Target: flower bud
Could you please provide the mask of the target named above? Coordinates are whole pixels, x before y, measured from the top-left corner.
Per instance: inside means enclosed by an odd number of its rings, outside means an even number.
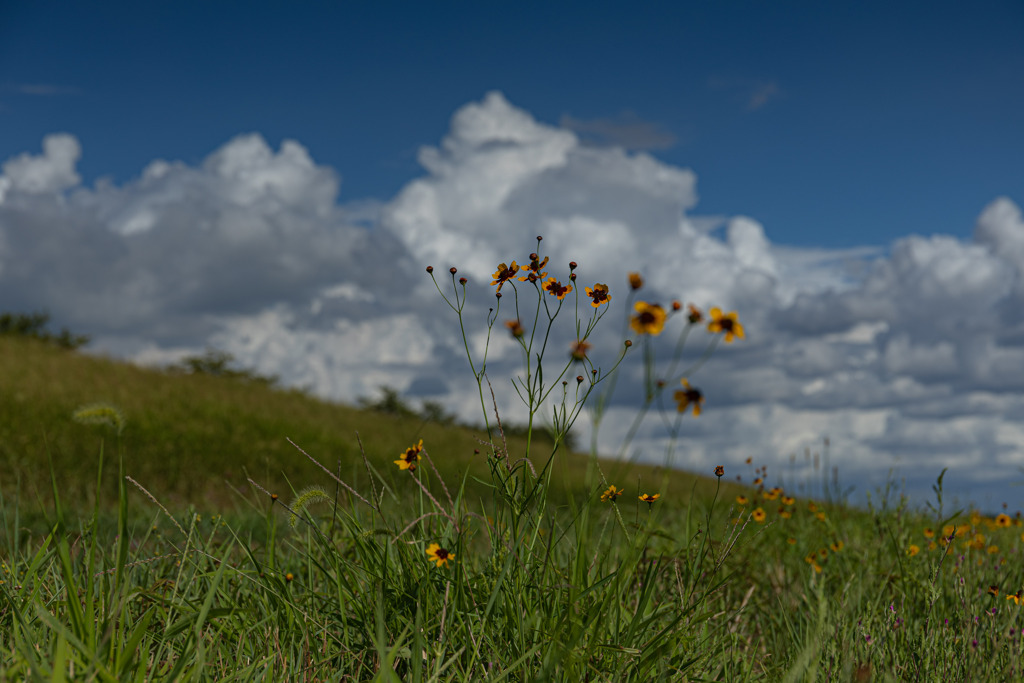
[[[451,267],[450,269],[450,273],[453,275],[457,273],[457,269],[455,267]]]
[[[433,272],[433,266],[427,266],[426,268],[426,272],[431,273]]]

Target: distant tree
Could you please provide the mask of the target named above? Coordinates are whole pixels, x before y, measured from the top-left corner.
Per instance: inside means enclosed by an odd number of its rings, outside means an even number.
[[[227,352],[215,349],[207,349],[203,355],[186,357],[177,364],[170,366],[169,371],[175,373],[216,376],[252,382],[270,386],[276,385],[279,379],[276,375],[265,376],[258,374],[254,369],[233,367],[235,359],[233,355]]]
[[[357,399],[361,408],[395,416],[408,417],[414,417],[418,414],[401,398],[399,390],[383,385],[378,388],[381,393],[381,398],[376,400],[364,397]]]
[[[50,316],[45,312],[34,312],[29,314],[17,313],[6,313],[0,314],[0,335],[18,336],[31,338],[66,349],[73,350],[85,345],[89,342],[89,336],[72,334],[68,329],[64,328],[56,335],[46,329]]]

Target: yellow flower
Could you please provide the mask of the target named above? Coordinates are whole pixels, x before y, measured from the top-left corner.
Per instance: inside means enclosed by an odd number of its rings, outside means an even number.
[[[785,505],[790,506],[795,503],[795,498],[790,496],[781,496],[781,502]]]
[[[996,517],[995,522],[996,526],[1001,527],[1008,527],[1012,525],[1012,520],[1007,514],[1001,514]]]
[[[591,303],[592,307],[597,308],[600,306],[609,302],[611,298],[606,284],[595,283],[593,288],[587,287],[585,289],[585,294],[592,299]]]
[[[830,545],[830,549],[835,553],[842,551],[845,546],[844,542],[841,540],[832,542]]]
[[[512,279],[519,271],[519,267],[515,261],[513,261],[507,267],[505,263],[500,263],[496,272],[492,276],[494,279],[490,285],[497,285],[497,290],[499,293],[504,283]]]
[[[999,590],[998,586],[992,585],[990,585],[987,592],[992,596],[997,598],[999,594]]]
[[[736,503],[740,505],[741,506],[745,506],[749,501],[747,497],[742,495],[738,495],[736,498]]]
[[[687,307],[688,308],[687,319],[690,324],[696,324],[700,323],[703,319],[703,313],[697,307],[692,304],[688,304]]]
[[[509,328],[510,332],[514,338],[518,338],[523,336],[525,332],[519,320],[509,320],[504,323],[507,328]]]
[[[577,340],[573,345],[570,352],[571,358],[575,361],[584,361],[587,357],[587,351],[592,347],[587,341]]]
[[[988,554],[996,554],[1000,551],[998,546],[993,544],[993,545],[988,546],[987,551]]]
[[[660,305],[647,303],[642,301],[639,301],[634,304],[634,308],[637,314],[632,317],[630,321],[631,328],[640,334],[657,335],[662,332],[666,318],[666,313]]]
[[[774,487],[763,494],[766,500],[776,500],[782,493],[782,489],[779,487]]]
[[[1012,600],[1016,605],[1020,604],[1022,598],[1022,594],[1024,591],[1019,590],[1015,593],[1007,593],[1005,598],[1009,601]]]
[[[753,519],[756,523],[761,524],[765,522],[766,518],[766,513],[760,506],[753,511],[752,516]]]
[[[715,471],[715,475],[718,477],[722,477],[724,474],[724,466],[718,465],[720,466],[716,466]]]
[[[633,290],[639,290],[643,285],[643,278],[639,273],[633,272],[628,273],[628,278],[630,286]]]
[[[923,532],[923,534],[926,538],[930,539],[934,538],[935,533],[933,529],[929,528],[925,528]]]
[[[455,554],[448,551],[436,543],[431,543],[426,550],[426,554],[429,560],[435,562],[437,567],[445,566],[447,563],[455,558]]]
[[[678,390],[674,392],[674,399],[677,404],[677,409],[679,413],[684,413],[687,409],[692,407],[692,412],[694,417],[698,417],[701,412],[701,407],[704,400],[702,392],[698,389],[691,387],[687,379],[683,378],[680,383],[684,386],[684,390]]]
[[[731,343],[736,336],[742,339],[745,337],[743,326],[738,322],[736,313],[732,312],[724,314],[718,307],[714,307],[709,312],[711,320],[708,324],[708,331],[712,333],[724,333],[726,343]]]
[[[562,285],[555,277],[550,277],[543,285],[543,289],[551,294],[561,300],[573,289],[571,284]]]
[[[660,498],[660,494],[643,494],[639,496],[639,500],[646,503],[651,504],[656,501]]]
[[[907,550],[907,555],[912,556],[917,555],[920,551],[920,547],[915,544],[910,544]]]
[[[787,543],[791,545],[795,545],[797,542],[798,541],[794,538],[791,537],[787,538]]]
[[[529,281],[533,282],[543,278],[547,273],[542,270],[550,258],[546,257],[541,261],[536,253],[530,254],[530,266],[523,268],[525,274],[517,279],[520,281]]]
[[[609,485],[608,489],[604,491],[601,495],[601,501],[606,502],[612,502],[624,492],[618,488],[614,485]]]
[[[778,509],[778,514],[781,518],[785,519],[789,519],[793,516],[789,509],[780,506]]]
[[[406,449],[401,458],[393,462],[402,470],[406,470],[415,471],[418,462],[422,457],[421,453],[423,449],[423,441],[421,438],[418,443]]]

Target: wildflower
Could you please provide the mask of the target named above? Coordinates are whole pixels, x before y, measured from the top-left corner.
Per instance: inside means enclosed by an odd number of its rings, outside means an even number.
[[[1019,590],[1015,593],[1007,593],[1005,598],[1009,601],[1012,600],[1016,605],[1020,605],[1021,600],[1024,595],[1024,591]]]
[[[519,338],[523,336],[525,332],[519,320],[510,320],[505,322],[505,326],[510,330],[510,332],[514,338]]]
[[[990,585],[988,589],[988,594],[994,597],[998,597],[999,593],[999,589],[998,586],[992,585]]]
[[[1005,528],[1011,526],[1012,520],[1007,514],[1001,514],[996,517],[995,523],[997,527],[1003,527]]]
[[[764,492],[764,498],[767,500],[775,500],[781,495],[782,491],[781,487],[774,487],[768,491]]]
[[[766,513],[760,506],[754,510],[752,514],[752,518],[756,523],[761,524],[765,522],[766,518]]]
[[[293,574],[289,572],[284,575],[286,582],[290,582],[294,580],[294,576]]]
[[[758,486],[760,486],[763,482],[763,478],[759,477],[758,477],[754,479],[753,484],[753,485]]]
[[[513,261],[507,267],[505,263],[500,263],[497,270],[492,276],[494,279],[490,285],[497,285],[497,290],[499,293],[504,283],[510,280],[518,273],[520,268],[515,261]]]
[[[718,307],[714,307],[710,311],[711,320],[708,324],[708,331],[712,333],[724,333],[726,343],[731,343],[736,336],[742,339],[746,336],[743,327],[738,321],[736,313],[732,312],[724,314]]]
[[[547,273],[542,270],[547,263],[550,257],[546,257],[541,261],[536,253],[531,253],[530,258],[531,260],[529,266],[523,269],[525,274],[517,279],[520,281],[529,281],[534,282],[543,278]]]
[[[790,537],[788,538],[787,539],[787,543],[790,545],[795,545],[797,542],[796,538]]]
[[[907,555],[911,557],[917,555],[920,551],[920,547],[915,544],[910,544],[907,549]]]
[[[97,424],[112,427],[119,436],[123,431],[126,421],[124,416],[120,409],[108,403],[95,403],[79,407],[73,414],[72,418],[75,422],[85,425]]]
[[[633,272],[628,273],[628,278],[630,286],[633,290],[638,290],[643,286],[644,282],[642,277],[639,273]]]
[[[660,494],[643,494],[638,497],[640,501],[648,503],[649,505],[656,501],[660,498]]]
[[[555,277],[551,277],[543,284],[543,289],[551,294],[561,300],[573,289],[571,284],[562,285]]]
[[[737,504],[741,506],[745,506],[749,501],[747,497],[743,495],[738,495],[735,500]]]
[[[923,534],[926,538],[930,539],[934,538],[934,534],[935,534],[934,530],[930,528],[926,528],[923,530]]]
[[[820,521],[824,522],[826,519],[826,515],[824,511],[820,511],[815,514],[816,518]]]
[[[687,307],[688,308],[687,319],[690,324],[693,325],[700,323],[703,319],[703,313],[697,307],[692,304],[688,304]]]
[[[673,300],[671,306],[673,311],[677,311],[681,310],[682,306],[682,303],[677,300]]]
[[[716,466],[715,471],[715,476],[721,478],[724,474],[724,466],[718,465],[720,466]]]
[[[582,340],[577,340],[573,345],[570,352],[571,358],[575,361],[584,361],[587,357],[587,351],[591,348],[591,344]]]
[[[609,485],[608,489],[604,491],[601,495],[601,502],[614,502],[616,498],[622,495],[623,491],[619,489],[614,485]]]
[[[591,303],[592,307],[597,308],[602,305],[606,304],[610,301],[611,297],[608,293],[608,288],[606,284],[595,283],[593,287],[594,288],[586,287],[584,293],[592,299]]]
[[[844,542],[842,540],[838,540],[831,543],[829,548],[835,553],[842,551],[845,546]]]
[[[437,567],[445,566],[447,563],[455,558],[455,554],[450,552],[436,543],[431,543],[426,550],[426,555],[428,556],[428,560],[435,562]]]
[[[996,554],[1000,551],[998,546],[993,544],[993,545],[988,546],[987,551],[988,554]]]
[[[704,401],[703,393],[698,389],[691,387],[687,379],[683,378],[680,383],[686,388],[674,392],[674,399],[677,404],[677,409],[679,413],[684,413],[688,408],[692,407],[692,412],[694,417],[698,417],[701,412],[701,406]]]
[[[406,470],[415,471],[418,462],[422,457],[421,453],[423,449],[423,441],[421,438],[418,443],[406,449],[401,458],[393,462],[402,470]]]
[[[786,519],[790,519],[792,517],[792,513],[789,509],[780,506],[777,511],[780,518]]]
[[[642,301],[639,301],[634,304],[634,308],[637,314],[632,317],[630,321],[630,325],[637,333],[642,334],[656,335],[660,334],[663,329],[666,318],[666,314],[664,310],[660,305],[647,303]]]
[[[785,495],[781,497],[781,502],[785,505],[790,506],[795,503],[795,498],[791,496],[785,496]]]

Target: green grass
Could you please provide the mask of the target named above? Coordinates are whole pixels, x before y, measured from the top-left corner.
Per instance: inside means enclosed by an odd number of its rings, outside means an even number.
[[[165,374],[0,335],[0,539],[0,680],[614,681],[1022,680],[1024,617],[1008,595],[1024,587],[1023,540],[1018,519],[910,510],[895,496],[865,511],[774,493],[751,464],[743,487],[715,478],[605,462],[559,451],[545,470],[548,449],[534,444],[533,473],[522,460],[494,458],[479,432],[327,404],[304,395],[228,378]],[[128,418],[123,434],[70,419],[77,407],[98,401],[114,403]],[[422,437],[429,455],[413,473],[398,470],[393,460]],[[629,492],[614,503],[600,501],[604,476]],[[636,478],[662,497],[650,506],[637,500]],[[430,560],[432,543],[454,555],[443,567]],[[286,436],[325,465],[330,476],[286,441]],[[322,491],[295,502],[295,492],[312,484]],[[947,524],[958,524],[952,544],[941,540]],[[512,439],[509,453],[525,452],[525,441]]]

